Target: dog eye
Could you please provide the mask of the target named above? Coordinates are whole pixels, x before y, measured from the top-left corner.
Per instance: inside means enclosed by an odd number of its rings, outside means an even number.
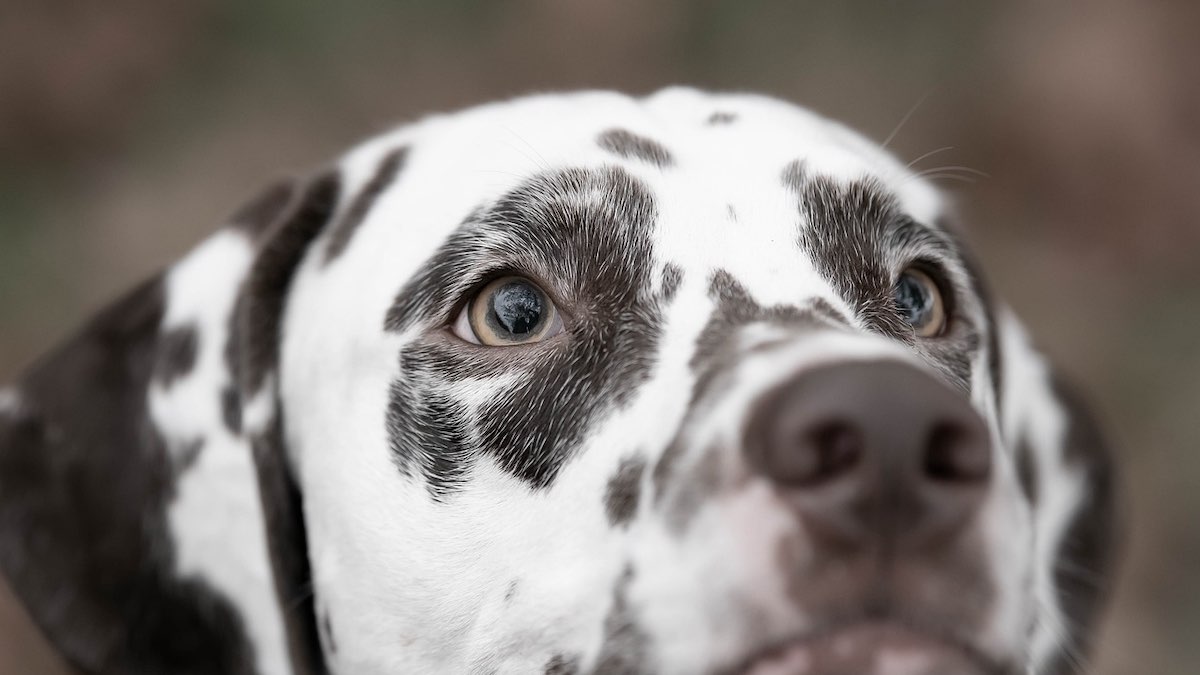
[[[535,284],[521,277],[509,276],[493,280],[473,298],[456,320],[453,331],[457,336],[469,342],[490,346],[512,346],[536,343],[558,334],[562,329],[562,323],[557,310],[550,298]]]
[[[906,321],[912,326],[918,337],[927,338],[936,337],[944,332],[947,321],[944,300],[937,284],[928,274],[916,268],[910,268],[901,274],[893,289],[893,297],[897,308]]]

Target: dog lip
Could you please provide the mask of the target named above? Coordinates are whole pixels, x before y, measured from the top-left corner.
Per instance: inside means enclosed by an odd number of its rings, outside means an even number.
[[[848,672],[845,668],[859,668],[863,675],[923,675],[927,673],[953,672],[957,675],[1003,675],[1014,672],[969,643],[945,632],[910,625],[905,622],[888,620],[861,620],[823,627],[773,642],[755,651],[730,670],[720,672],[724,675],[823,675],[830,667],[835,672]]]

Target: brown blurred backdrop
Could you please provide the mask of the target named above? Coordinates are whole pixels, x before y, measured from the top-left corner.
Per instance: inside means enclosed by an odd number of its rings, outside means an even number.
[[[539,90],[608,86],[641,93],[672,83],[773,93],[809,105],[882,140],[913,110],[890,146],[921,169],[962,166],[988,174],[972,183],[940,179],[962,204],[973,240],[997,288],[1025,317],[1045,350],[1088,388],[1122,455],[1129,527],[1124,567],[1094,673],[1192,675],[1200,671],[1200,282],[1200,6],[1191,0],[978,3],[559,0],[508,2],[476,0],[322,2],[318,0],[111,0],[100,4],[59,0],[0,0],[0,382],[7,379],[111,296],[180,255],[272,177],[320,163],[355,139],[423,113]],[[51,663],[0,585],[0,672],[54,672]]]

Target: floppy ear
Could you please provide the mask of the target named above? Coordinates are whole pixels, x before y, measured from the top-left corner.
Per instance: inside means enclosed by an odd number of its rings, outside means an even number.
[[[280,326],[288,290],[296,268],[311,244],[324,229],[336,210],[340,189],[339,177],[331,171],[312,180],[288,214],[265,233],[264,240],[239,297],[234,342],[240,395],[245,415],[246,433],[251,441],[277,594],[282,609],[295,672],[305,675],[319,675],[327,672],[317,630],[302,499],[288,460],[283,433],[284,411],[279,404],[277,368],[279,360]]]
[[[1094,417],[1078,394],[1036,353],[1016,319],[1006,311],[999,316],[999,365],[993,371],[1000,396],[997,401],[1004,438],[1014,454],[1018,479],[1032,509],[1037,560],[1033,583],[1046,625],[1037,627],[1031,647],[1033,662],[1041,667],[1036,672],[1059,675],[1077,672],[1088,649],[1101,610],[1112,584],[1115,532],[1115,489],[1111,454]]]
[[[236,599],[219,593],[202,575],[180,572],[168,517],[179,479],[201,449],[165,436],[152,413],[152,392],[204,363],[220,370],[200,378],[213,386],[188,411],[189,419],[211,419],[192,409],[211,405],[222,436],[248,453],[252,443],[276,584],[296,673],[325,673],[312,616],[300,499],[289,474],[279,434],[280,411],[274,409],[273,370],[279,318],[293,267],[331,214],[337,199],[337,179],[325,175],[299,191],[291,184],[276,186],[238,213],[221,234],[254,258],[244,284],[229,278],[228,293],[200,297],[197,302],[233,323],[222,359],[198,359],[208,335],[168,326],[171,269],[143,283],[89,321],[77,335],[38,361],[12,388],[0,389],[0,570],[40,628],[71,665],[86,673],[257,673],[255,647]],[[242,432],[242,401],[267,396],[274,412],[264,426]],[[246,264],[228,272],[219,265],[205,272],[216,276],[245,273]],[[229,366],[237,368],[240,389],[229,386]],[[202,428],[196,443],[202,445],[206,437]]]

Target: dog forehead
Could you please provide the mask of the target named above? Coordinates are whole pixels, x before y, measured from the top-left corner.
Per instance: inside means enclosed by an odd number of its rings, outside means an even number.
[[[789,187],[785,174],[801,164],[807,174],[845,182],[869,178],[896,199],[903,212],[921,222],[934,222],[940,211],[940,195],[877,145],[847,128],[796,105],[759,95],[715,94],[674,87],[640,99],[606,91],[526,97],[429,118],[373,140],[349,153],[340,164],[346,188],[342,210],[352,209],[355,195],[371,191],[381,175],[397,173],[394,156],[402,151],[404,167],[379,192],[370,213],[358,215],[375,231],[375,244],[362,246],[359,254],[372,257],[392,270],[414,270],[467,218],[537,176],[569,168],[618,166],[638,180],[652,199],[656,210],[652,233],[656,258],[687,271],[729,270],[759,296],[787,280],[789,288],[823,286],[794,246],[801,217],[795,190]],[[612,195],[590,195],[602,200]]]
[[[429,118],[397,133],[423,149],[422,172],[453,179],[458,194],[483,200],[497,195],[526,177],[555,168],[619,162],[661,191],[673,187],[694,197],[704,193],[717,197],[758,194],[763,188],[780,188],[779,175],[790,162],[803,161],[812,172],[846,181],[871,175],[893,189],[918,219],[936,212],[937,199],[933,191],[879,146],[849,128],[797,105],[760,95],[708,93],[686,88],[671,88],[640,99],[612,92],[586,92],[528,97]]]

